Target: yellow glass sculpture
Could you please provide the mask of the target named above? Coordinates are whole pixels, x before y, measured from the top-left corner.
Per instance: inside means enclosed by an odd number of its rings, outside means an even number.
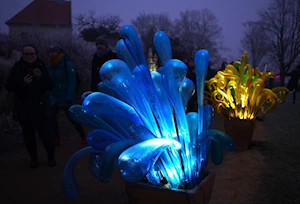
[[[157,62],[158,62],[158,58],[156,54],[153,55],[153,53],[152,48],[149,48],[147,61],[149,66],[150,71],[156,71],[158,67]]]
[[[253,120],[259,112],[268,113],[274,110],[278,102],[281,103],[285,100],[286,95],[291,91],[284,87],[276,87],[272,89],[265,88],[265,81],[267,77],[275,78],[275,74],[272,72],[266,72],[266,67],[262,73],[257,68],[253,68],[250,64],[247,64],[247,55],[245,51],[242,55],[242,62],[237,61],[232,64],[227,65],[224,71],[220,71],[206,83],[208,89],[205,93],[207,98],[213,105],[217,113],[221,113],[229,119],[235,118]]]

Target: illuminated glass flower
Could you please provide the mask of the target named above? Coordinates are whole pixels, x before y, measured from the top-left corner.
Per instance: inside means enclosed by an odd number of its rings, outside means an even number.
[[[187,68],[183,62],[172,58],[170,41],[167,35],[161,31],[157,32],[154,37],[155,48],[163,66],[156,71],[150,72],[137,34],[132,26],[123,26],[121,33],[122,39],[118,41],[116,48],[119,59],[107,61],[100,69],[100,74],[102,81],[98,86],[100,92],[87,92],[82,95],[83,105],[75,105],[70,108],[70,114],[73,119],[96,128],[88,134],[87,139],[89,146],[78,151],[71,157],[65,167],[64,182],[64,194],[72,199],[78,195],[78,188],[73,172],[76,161],[84,155],[92,153],[89,164],[91,172],[103,182],[108,182],[112,175],[115,160],[124,178],[131,182],[137,182],[144,179],[152,185],[186,189],[192,188],[202,180],[201,170],[207,165],[207,156],[210,149],[212,161],[216,164],[222,163],[222,148],[229,150],[234,148],[233,141],[222,132],[215,130],[209,130],[213,111],[210,105],[203,106],[203,95],[204,81],[208,64],[209,56],[207,50],[200,50],[195,55],[195,62],[197,77],[197,86],[199,102],[198,107],[198,112],[185,113],[185,108],[188,101],[194,93],[195,86],[191,80],[186,78]]]
[[[268,113],[274,110],[278,102],[281,103],[285,100],[286,95],[291,91],[284,87],[278,87],[271,89],[265,88],[265,81],[267,77],[275,77],[274,72],[266,72],[266,68],[262,73],[256,68],[252,68],[251,65],[247,64],[247,55],[245,51],[242,56],[242,62],[237,61],[232,64],[227,65],[224,71],[220,71],[212,78],[208,81],[207,86],[209,91],[205,93],[207,97],[213,104],[216,111],[225,115],[229,119],[235,118],[253,120],[259,112]]]

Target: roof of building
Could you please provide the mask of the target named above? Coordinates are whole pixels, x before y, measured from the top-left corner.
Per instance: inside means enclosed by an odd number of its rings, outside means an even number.
[[[18,24],[29,24],[50,25],[48,26],[55,25],[62,25],[66,26],[71,25],[72,20],[71,19],[71,2],[69,1],[57,0],[34,0],[27,6],[22,10],[6,22],[7,25]]]

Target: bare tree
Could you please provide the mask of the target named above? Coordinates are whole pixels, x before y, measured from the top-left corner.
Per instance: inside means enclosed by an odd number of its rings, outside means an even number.
[[[75,29],[81,30],[82,29],[86,27],[96,28],[97,24],[97,20],[95,16],[95,11],[90,11],[88,15],[84,13],[85,14],[78,14],[75,18]]]
[[[145,52],[146,50],[146,53],[150,47],[154,50],[153,47],[153,37],[156,32],[160,30],[166,32],[170,37],[172,25],[172,21],[167,13],[153,14],[140,13],[136,18],[132,20],[132,25],[134,26],[138,33],[143,44]]]
[[[268,37],[263,28],[263,27],[260,22],[259,22],[248,21],[243,24],[244,28],[244,37],[241,39],[242,51],[246,51],[249,57],[250,64],[254,67],[258,67],[264,58],[266,57],[270,47],[268,41]]]
[[[273,0],[268,9],[264,9],[259,12],[261,22],[263,27],[266,32],[268,41],[269,41],[271,47],[270,51],[269,56],[279,68],[280,74],[281,85],[284,85],[285,76],[296,61],[300,54],[300,0]]]
[[[121,20],[120,16],[116,15],[101,16],[97,17],[95,16],[95,12],[91,11],[88,15],[84,14],[80,14],[76,17],[75,18],[75,27],[79,32],[81,37],[86,41],[91,42],[95,41],[96,38],[101,35],[106,35],[108,38],[113,39],[117,39],[120,37],[119,33]]]
[[[219,54],[219,50],[223,49],[222,36],[222,28],[219,26],[217,17],[208,9],[204,9],[200,10],[187,10],[180,13],[180,17],[175,20],[174,28],[174,32],[175,36],[181,40],[181,45],[185,52],[189,56],[193,56],[194,52],[200,49],[207,49],[211,54],[212,63],[217,60],[220,56]]]

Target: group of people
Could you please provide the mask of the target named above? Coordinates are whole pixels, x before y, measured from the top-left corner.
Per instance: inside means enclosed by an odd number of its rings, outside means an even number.
[[[60,110],[64,111],[76,129],[81,139],[81,144],[86,144],[86,135],[83,126],[70,118],[68,112],[69,108],[76,103],[77,87],[78,80],[76,68],[68,56],[59,45],[51,45],[48,50],[48,63],[43,62],[38,56],[38,49],[33,45],[29,44],[22,47],[22,56],[18,62],[13,66],[7,79],[6,86],[7,91],[14,93],[13,108],[13,118],[19,122],[22,130],[24,142],[30,157],[30,167],[35,168],[39,167],[39,161],[36,142],[36,131],[48,155],[48,166],[52,167],[56,166],[55,153],[55,146],[60,144],[60,138],[59,127],[57,117]],[[100,81],[99,70],[104,63],[111,59],[116,59],[117,55],[110,49],[108,42],[105,36],[101,36],[96,39],[97,52],[94,55],[92,61],[92,76],[91,91],[97,91],[97,86]]]

